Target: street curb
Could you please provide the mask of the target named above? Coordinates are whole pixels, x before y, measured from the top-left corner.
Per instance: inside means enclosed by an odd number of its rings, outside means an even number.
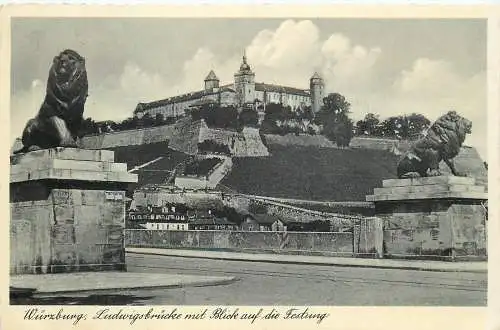
[[[325,262],[303,261],[278,260],[260,259],[248,259],[236,257],[229,257],[231,258],[220,256],[221,257],[209,256],[195,256],[172,254],[149,252],[138,252],[126,251],[127,254],[132,254],[155,255],[171,257],[186,258],[198,259],[219,260],[232,261],[255,262],[282,264],[299,264],[315,266],[327,266],[359,268],[393,269],[406,270],[426,271],[433,272],[443,272],[480,273],[487,274],[488,270],[470,269],[457,269],[435,268],[431,268],[416,266],[401,266],[379,265],[348,264],[331,262],[327,263]]]
[[[62,290],[42,291],[35,288],[23,287],[18,286],[19,289],[28,290],[34,290],[32,296],[38,296],[56,294],[76,293],[97,292],[103,292],[121,290],[140,290],[163,289],[171,289],[191,287],[199,287],[218,286],[231,284],[240,280],[240,278],[236,277],[227,276],[227,279],[215,280],[208,280],[191,283],[171,284],[142,286],[122,287],[103,288],[89,289]]]

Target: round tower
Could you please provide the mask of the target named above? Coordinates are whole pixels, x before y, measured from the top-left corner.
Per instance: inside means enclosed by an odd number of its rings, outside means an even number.
[[[321,76],[320,76],[316,71],[310,79],[310,88],[311,102],[311,106],[313,113],[316,113],[320,111],[322,106],[323,106],[324,90],[324,82]]]
[[[239,71],[235,73],[234,78],[234,84],[236,95],[236,100],[238,105],[242,105],[254,102],[255,98],[255,76],[247,62],[246,55],[244,55],[240,67]]]
[[[205,90],[211,90],[215,88],[219,88],[219,80],[217,76],[215,74],[213,70],[211,70],[207,76],[204,81],[205,85]]]

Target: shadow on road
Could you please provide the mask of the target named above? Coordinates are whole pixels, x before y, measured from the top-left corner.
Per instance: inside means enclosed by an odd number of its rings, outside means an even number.
[[[65,296],[61,295],[49,297],[10,297],[10,305],[121,305],[138,304],[138,305],[151,299],[151,297],[145,296],[138,296],[126,294],[90,294],[86,296]]]

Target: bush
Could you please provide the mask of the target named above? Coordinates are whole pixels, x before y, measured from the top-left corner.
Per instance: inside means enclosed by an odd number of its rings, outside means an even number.
[[[232,154],[231,153],[228,146],[211,140],[206,140],[198,144],[198,150],[201,152],[211,153],[210,152],[223,154],[228,155]]]
[[[266,205],[255,201],[251,200],[249,206],[249,212],[253,214],[267,214],[268,210]]]
[[[307,134],[312,135],[316,135],[316,131],[311,127],[308,127],[307,130]]]
[[[246,108],[248,109],[243,109],[239,115],[238,122],[239,120],[239,125],[245,127],[245,126],[250,127],[258,127],[258,114],[256,110]]]
[[[211,103],[202,106],[198,109],[191,110],[191,116],[194,121],[202,119],[206,122],[207,126],[215,128],[232,129],[238,129],[238,112],[235,107],[231,106],[225,107],[216,106],[218,105]]]
[[[208,175],[213,168],[219,163],[221,162],[221,158],[209,158],[207,159],[197,160],[187,163],[183,171],[185,175],[189,175],[204,176]]]

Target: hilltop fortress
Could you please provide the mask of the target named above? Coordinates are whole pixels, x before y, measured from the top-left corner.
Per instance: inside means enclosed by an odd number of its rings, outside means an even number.
[[[254,107],[262,116],[268,103],[279,103],[285,106],[290,106],[293,111],[309,106],[314,113],[318,112],[323,104],[324,92],[324,81],[316,71],[309,81],[310,89],[305,89],[255,82],[255,74],[248,63],[245,54],[239,69],[234,75],[234,83],[220,86],[220,81],[212,69],[204,80],[204,89],[194,92],[171,97],[165,99],[147,103],[139,103],[133,113],[140,117],[147,113],[153,117],[161,113],[165,118],[172,117],[176,118],[185,115],[187,109],[209,103],[214,103],[220,106]]]

